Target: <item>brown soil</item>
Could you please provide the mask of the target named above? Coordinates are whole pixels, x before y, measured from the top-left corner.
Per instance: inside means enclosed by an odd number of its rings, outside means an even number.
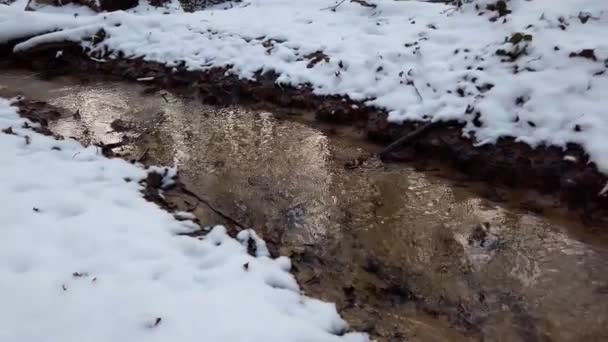
[[[135,59],[109,59],[102,63],[90,59],[82,49],[74,44],[63,43],[37,47],[24,54],[9,54],[11,43],[0,48],[0,53],[6,53],[10,56],[2,63],[6,66],[27,68],[39,71],[41,77],[46,78],[67,74],[74,75],[86,79],[92,73],[116,76],[133,82],[143,78],[154,78],[150,83],[152,87],[167,88],[184,94],[198,95],[205,103],[217,105],[265,103],[284,108],[314,111],[318,120],[335,124],[349,124],[365,130],[369,139],[385,144],[419,128],[420,122],[409,122],[399,125],[387,122],[387,112],[381,109],[369,107],[343,96],[315,96],[309,87],[279,87],[274,83],[277,77],[274,73],[259,74],[256,82],[243,80],[231,75],[226,75],[226,69],[213,69],[203,72],[186,70],[182,67],[170,69],[161,64]],[[384,161],[404,161],[427,159],[441,160],[466,173],[473,180],[480,180],[520,188],[528,188],[557,196],[570,207],[580,210],[584,219],[594,219],[608,216],[608,196],[602,196],[599,192],[608,183],[608,177],[599,172],[580,146],[572,144],[564,151],[557,147],[543,146],[533,149],[525,144],[515,142],[513,138],[501,138],[497,144],[475,147],[471,141],[461,136],[461,124],[453,121],[439,124],[419,135],[398,151],[383,156]],[[58,50],[64,51],[60,58],[55,58]]]

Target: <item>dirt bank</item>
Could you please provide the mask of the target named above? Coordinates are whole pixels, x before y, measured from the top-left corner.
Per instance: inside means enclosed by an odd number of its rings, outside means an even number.
[[[189,71],[179,67],[170,69],[156,63],[147,62],[140,59],[94,60],[88,57],[80,47],[63,43],[38,47],[23,54],[11,54],[10,44],[0,48],[0,52],[9,56],[3,62],[4,66],[27,68],[38,71],[43,79],[60,75],[71,74],[86,80],[88,75],[95,74],[111,75],[131,81],[145,80],[151,87],[169,89],[184,94],[197,95],[206,103],[215,105],[242,104],[266,104],[288,109],[314,111],[318,120],[331,123],[352,125],[365,131],[369,139],[386,145],[417,129],[421,123],[411,122],[398,125],[387,122],[387,113],[377,108],[371,108],[342,96],[315,96],[309,88],[280,87],[275,84],[276,76],[271,73],[259,75],[256,82],[241,80],[225,73],[225,69],[213,69],[205,72]],[[461,125],[456,122],[444,122],[433,126],[392,153],[383,154],[382,159],[389,161],[407,161],[425,159],[441,160],[464,172],[473,180],[481,180],[517,188],[528,188],[558,196],[570,207],[580,210],[584,219],[607,217],[608,197],[599,193],[608,182],[608,177],[598,172],[595,166],[590,162],[580,146],[572,144],[564,151],[559,148],[543,146],[534,149],[511,138],[503,138],[496,144],[477,147],[461,136]]]

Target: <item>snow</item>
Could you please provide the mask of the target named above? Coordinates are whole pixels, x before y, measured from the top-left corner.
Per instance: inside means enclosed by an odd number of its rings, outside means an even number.
[[[0,133],[0,200],[3,206],[0,215],[0,342],[137,341],[176,341],[365,342],[368,336],[356,333],[338,336],[347,326],[338,315],[334,305],[303,296],[293,276],[289,273],[290,261],[283,257],[272,259],[267,253],[262,240],[252,231],[241,232],[238,239],[231,238],[224,227],[216,226],[204,238],[198,239],[177,235],[198,228],[192,221],[181,221],[142,198],[140,181],[152,170],[166,174],[166,183],[178,172],[172,168],[155,168],[147,170],[119,159],[107,159],[94,147],[84,147],[72,140],[56,140],[21,127],[26,120],[20,119],[8,100],[0,99],[0,129],[12,128],[13,134]],[[249,237],[256,241],[258,254],[254,258],[246,252]],[[183,219],[191,217],[188,213],[177,213]]]
[[[230,73],[252,80],[258,70],[278,72],[280,83],[295,86],[310,85],[318,95],[346,95],[370,105],[388,109],[392,122],[457,120],[464,123],[463,134],[479,144],[495,143],[498,138],[509,136],[534,147],[544,144],[565,147],[568,142],[580,144],[602,172],[608,173],[608,118],[606,114],[608,83],[608,7],[605,0],[512,0],[507,2],[512,13],[499,18],[496,11],[484,10],[491,0],[468,1],[460,8],[445,4],[417,1],[369,0],[377,7],[371,8],[346,0],[334,11],[326,9],[336,2],[325,0],[250,0],[229,8],[183,13],[174,7],[168,14],[138,10],[108,13],[87,17],[50,13],[16,12],[0,7],[0,41],[43,34],[16,46],[16,50],[25,50],[38,44],[60,40],[80,41],[83,46],[91,48],[93,57],[116,58],[119,51],[129,58],[138,57],[176,67],[183,61],[189,70],[203,70],[215,67],[227,67]],[[106,41],[94,47],[86,39],[102,28],[107,32]],[[309,55],[320,50],[329,57],[309,68]],[[508,57],[497,55],[498,49],[509,53],[526,48],[526,53],[511,61]],[[592,48],[596,60],[573,55]],[[24,27],[23,22],[36,23]],[[100,56],[110,50],[110,56]]]
[[[29,1],[30,0],[17,0],[15,1],[9,5],[8,6],[12,7],[18,10],[24,10],[26,7]]]

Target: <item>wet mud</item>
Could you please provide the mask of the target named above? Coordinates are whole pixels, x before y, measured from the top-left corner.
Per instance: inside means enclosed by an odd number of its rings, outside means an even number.
[[[608,339],[608,237],[602,223],[584,225],[553,197],[470,181],[468,176],[424,160],[407,164],[386,164],[373,156],[384,148],[364,141],[365,131],[320,123],[311,115],[232,106],[217,107],[145,85],[61,77],[45,82],[35,73],[6,70],[0,73],[0,96],[24,95],[35,103],[24,102],[22,111],[32,117],[36,113],[56,110],[45,126],[54,134],[76,138],[86,144],[111,145],[112,154],[147,164],[178,165],[180,185],[165,192],[165,209],[192,211],[201,224],[225,223],[235,232],[244,227],[254,227],[268,242],[273,253],[292,257],[294,272],[305,293],[334,303],[353,329],[368,331],[376,341],[603,341]]]

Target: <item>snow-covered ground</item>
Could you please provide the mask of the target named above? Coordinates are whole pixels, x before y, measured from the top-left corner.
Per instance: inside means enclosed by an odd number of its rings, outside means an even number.
[[[222,67],[243,78],[253,78],[256,71],[274,71],[280,74],[278,82],[298,86],[310,84],[317,94],[342,94],[388,110],[392,121],[415,120],[459,120],[467,123],[462,133],[480,144],[493,143],[500,137],[511,136],[531,145],[548,144],[564,146],[569,142],[581,144],[602,172],[608,172],[608,70],[608,3],[604,0],[506,0],[508,11],[498,11],[495,0],[465,0],[463,7],[419,1],[372,0],[366,2],[344,1],[333,11],[330,7],[338,2],[329,0],[247,0],[228,10],[209,10],[188,14],[176,9],[151,11],[146,5],[128,12],[105,13],[92,16],[72,14],[74,8],[52,13],[22,12],[19,7],[0,7],[0,41],[61,30],[31,39],[17,46],[16,50],[23,50],[44,42],[69,39],[89,46],[90,42],[81,40],[104,28],[106,40],[93,48],[93,54],[105,54],[101,58],[116,58],[119,52],[130,58],[138,57],[175,66],[183,61],[189,69],[197,70]],[[311,64],[311,54],[319,51],[328,57]]]
[[[73,140],[56,140],[22,127],[26,120],[20,119],[8,100],[0,99],[0,201],[0,342],[173,341],[365,342],[368,336],[356,333],[336,336],[347,327],[333,305],[303,296],[290,272],[290,261],[286,258],[270,258],[263,242],[252,231],[242,231],[236,240],[226,234],[225,228],[218,226],[200,240],[175,234],[198,228],[190,221],[180,221],[141,197],[139,180],[146,177],[147,170],[118,159],[107,159],[94,147],[85,148]],[[248,237],[257,241],[257,257],[247,254]]]

